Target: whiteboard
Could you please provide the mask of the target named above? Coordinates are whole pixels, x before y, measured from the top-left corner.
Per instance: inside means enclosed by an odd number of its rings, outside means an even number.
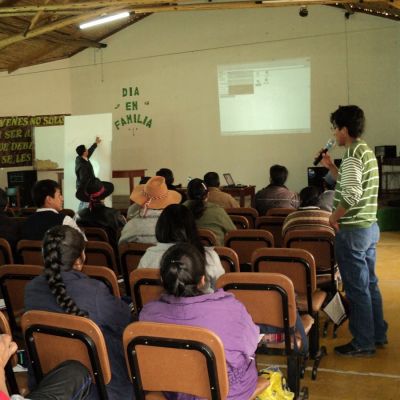
[[[34,127],[35,160],[49,160],[58,164],[59,165],[53,168],[64,168],[64,125],[59,126],[43,127]]]

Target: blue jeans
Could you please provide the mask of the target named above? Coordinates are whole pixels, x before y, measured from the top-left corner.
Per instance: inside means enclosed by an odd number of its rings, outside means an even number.
[[[378,280],[375,274],[376,245],[379,240],[379,227],[375,222],[371,227],[367,228],[342,229],[337,232],[335,240],[335,255],[338,264],[347,298],[350,304],[349,327],[351,333],[353,337],[352,343],[358,348],[367,350],[374,349],[376,342],[384,342],[386,338],[387,324],[384,320],[383,315],[382,299],[378,284]]]

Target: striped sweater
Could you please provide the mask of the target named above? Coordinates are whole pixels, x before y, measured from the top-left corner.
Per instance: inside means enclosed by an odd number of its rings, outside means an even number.
[[[347,210],[345,215],[339,221],[340,227],[345,229],[354,227],[361,228],[365,228],[370,226],[376,221],[378,192],[379,186],[379,177],[377,161],[373,152],[363,140],[355,140],[346,151],[339,170],[334,199],[334,210],[340,205]]]
[[[282,237],[284,237],[287,232],[296,229],[302,229],[302,230],[323,228],[326,229],[331,230],[334,235],[335,232],[331,226],[329,220],[331,213],[320,209],[317,207],[305,207],[303,208],[299,208],[298,210],[291,213],[285,218],[282,229]]]

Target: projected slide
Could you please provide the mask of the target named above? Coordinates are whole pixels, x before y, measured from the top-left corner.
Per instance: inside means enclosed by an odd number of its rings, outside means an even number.
[[[251,64],[225,65],[218,66],[218,80],[220,119],[220,127],[222,135],[240,135],[247,134],[251,135],[289,133],[303,133],[310,132],[310,58],[292,59],[278,60]]]

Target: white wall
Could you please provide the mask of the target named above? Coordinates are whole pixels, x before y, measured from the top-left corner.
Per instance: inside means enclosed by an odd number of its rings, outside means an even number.
[[[71,105],[70,60],[62,60],[19,70],[11,74],[4,73],[0,73],[0,116],[29,115],[68,114],[71,112]],[[0,168],[0,187],[5,187],[7,184],[7,174],[8,168]],[[38,179],[45,179],[49,178],[57,180],[57,177],[55,173],[46,174],[40,173]],[[28,167],[18,167],[11,170],[22,170],[33,169]],[[52,154],[50,154],[44,159],[52,159]]]
[[[265,185],[268,167],[276,162],[287,165],[290,171],[289,185],[297,190],[306,184],[306,167],[310,165],[315,151],[322,146],[330,135],[329,114],[340,104],[356,103],[365,109],[368,120],[367,139],[372,146],[379,144],[400,144],[397,133],[399,126],[399,45],[397,41],[399,26],[395,22],[357,13],[346,22],[343,10],[320,6],[310,7],[309,18],[299,18],[297,8],[203,12],[162,13],[151,16],[110,38],[107,49],[86,51],[72,59],[72,107],[74,113],[113,112],[115,120],[121,113],[121,88],[129,86],[138,86],[140,90],[141,111],[154,117],[151,129],[141,126],[135,131],[126,126],[117,131],[114,127],[113,154],[114,168],[148,168],[150,175],[163,166],[173,168],[178,182],[186,182],[186,176],[202,176],[206,171],[231,172],[238,182]],[[217,83],[217,65],[311,56],[312,80],[312,125],[311,134],[234,137],[221,137],[219,130]],[[381,110],[378,114],[377,104],[382,104]],[[342,150],[336,150],[335,155],[339,156]],[[147,106],[143,105],[144,100],[151,103]]]
[[[149,176],[161,167],[169,167],[174,170],[177,182],[185,183],[187,176],[202,176],[206,171],[231,172],[237,182],[255,184],[260,187],[266,184],[268,167],[275,163],[285,164],[290,172],[288,185],[297,191],[306,184],[306,167],[310,165],[314,154],[330,137],[329,114],[340,104],[356,103],[365,110],[367,118],[366,138],[370,145],[396,144],[400,150],[398,111],[400,107],[400,69],[399,26],[397,22],[358,13],[345,20],[343,10],[324,6],[309,7],[309,17],[303,18],[298,17],[298,7],[231,11],[163,13],[152,15],[109,38],[107,49],[89,49],[71,58],[70,76],[63,81],[70,84],[71,113],[76,114],[113,113],[113,121],[130,112],[123,112],[122,88],[138,86],[140,95],[131,98],[138,101],[138,113],[152,117],[151,129],[141,125],[127,125],[113,131],[113,169],[147,168]],[[236,137],[221,137],[219,130],[217,79],[217,65],[222,64],[267,61],[274,58],[311,57],[311,134]],[[19,114],[17,95],[10,92],[13,114]],[[127,192],[127,183],[118,183],[116,192]],[[51,97],[44,102],[51,108]],[[334,155],[339,156],[342,150],[335,150]]]

